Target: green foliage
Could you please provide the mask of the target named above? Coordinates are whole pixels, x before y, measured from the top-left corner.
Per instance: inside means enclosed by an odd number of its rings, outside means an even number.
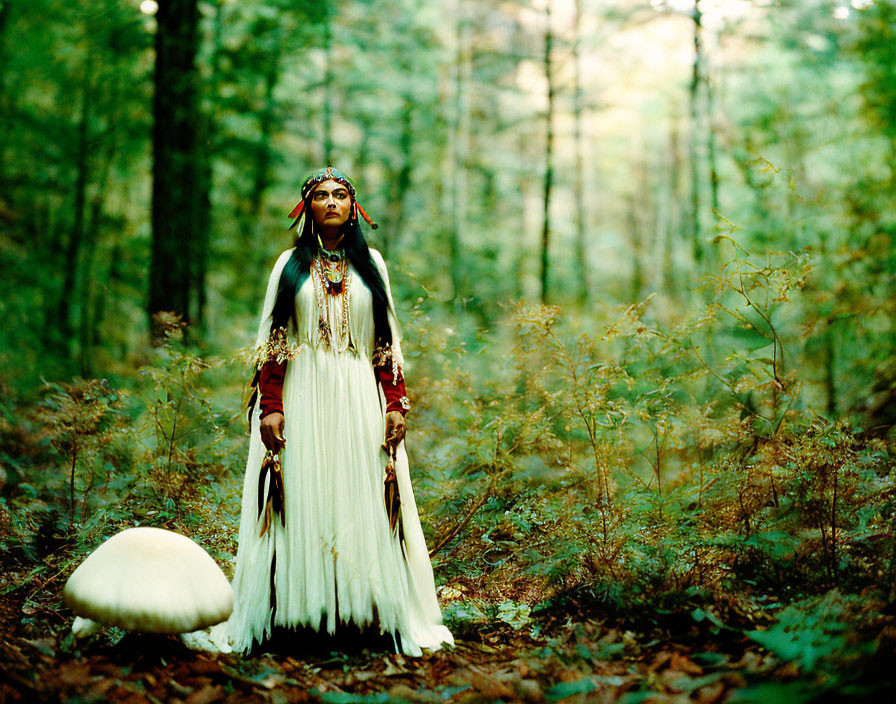
[[[186,247],[184,259],[208,288],[197,292],[208,315],[184,340],[177,320],[158,321],[168,331],[158,347],[147,350],[144,281],[149,259],[153,20],[128,3],[0,3],[0,122],[9,138],[0,143],[0,267],[9,292],[2,302],[0,430],[0,547],[5,591],[26,587],[29,628],[38,628],[31,585],[44,583],[121,526],[143,523],[189,528],[225,564],[234,554],[245,437],[236,390],[242,378],[221,360],[246,341],[273,256],[291,244],[283,216],[295,202],[296,175],[330,157],[357,179],[364,204],[383,225],[369,240],[386,253],[403,329],[412,411],[408,439],[416,495],[440,582],[446,622],[462,633],[492,621],[521,634],[537,632],[551,613],[583,600],[596,612],[660,624],[683,615],[687,627],[721,638],[742,632],[805,675],[834,678],[835,665],[870,655],[851,625],[866,625],[862,604],[896,591],[896,490],[894,486],[896,221],[894,217],[894,3],[882,0],[837,19],[829,3],[750,3],[750,20],[710,27],[707,87],[724,85],[684,134],[687,75],[672,78],[643,109],[650,119],[619,121],[614,83],[575,87],[597,149],[558,128],[553,211],[549,257],[558,307],[507,302],[532,294],[542,141],[541,21],[528,3],[468,4],[346,2],[335,9],[284,2],[203,3],[197,81],[207,159],[203,261]],[[633,9],[588,6],[602,35],[557,36],[558,68],[576,45],[585,64],[616,61],[601,53],[632,18],[646,33],[665,2]],[[585,189],[586,272],[574,263],[576,155],[590,153],[583,181],[601,184],[600,208]],[[548,700],[596,691],[601,680],[582,677],[547,690]],[[812,692],[796,681],[748,696],[809,698]],[[588,658],[622,658],[626,649],[610,642],[588,650]],[[570,118],[566,87],[558,84],[557,128]],[[711,167],[716,189],[711,236],[708,185],[699,174]],[[694,676],[678,690],[689,693],[712,682]],[[586,300],[573,299],[588,280]],[[752,606],[732,607],[730,594]]]
[[[224,438],[225,430],[220,424],[222,416],[214,410],[208,399],[208,389],[202,385],[202,377],[211,364],[189,351],[182,341],[183,322],[170,316],[156,316],[158,327],[164,331],[164,336],[156,350],[155,364],[146,366],[142,371],[151,382],[144,420],[138,431],[145,453],[142,464],[147,477],[161,499],[159,509],[161,519],[182,517],[185,501],[196,497],[199,486],[219,479],[223,469],[216,448]]]
[[[49,431],[49,439],[69,467],[68,488],[69,517],[72,524],[76,521],[76,491],[80,496],[81,510],[79,520],[82,524],[87,518],[89,494],[95,489],[104,495],[118,469],[127,471],[127,453],[113,441],[124,426],[125,418],[121,410],[124,403],[121,393],[112,388],[106,379],[98,380],[77,380],[73,383],[48,385],[49,394],[43,405],[43,416]],[[26,483],[20,483],[19,488],[27,491],[32,488]],[[118,467],[124,461],[125,467]]]
[[[864,643],[858,647],[847,648],[847,633],[857,625],[853,620],[857,614],[856,600],[842,597],[837,591],[831,591],[821,599],[815,598],[794,603],[781,611],[775,624],[766,630],[751,630],[747,635],[782,660],[796,663],[802,672],[811,673],[826,663],[845,670],[848,666],[847,658],[870,654],[874,643]]]
[[[763,256],[761,265],[733,238],[736,228],[729,224],[725,237],[733,257],[707,283],[713,297],[701,311],[663,323],[646,300],[607,316],[595,332],[577,330],[559,308],[517,307],[510,323],[493,336],[514,341],[509,352],[499,356],[480,338],[477,358],[495,359],[484,376],[465,344],[444,339],[426,353],[433,372],[453,381],[450,385],[423,377],[432,394],[424,398],[424,431],[433,424],[424,464],[438,468],[439,488],[448,498],[429,509],[449,536],[460,525],[468,536],[441,569],[487,582],[521,573],[550,593],[614,583],[625,591],[619,604],[654,600],[658,593],[702,588],[714,592],[760,588],[787,598],[807,589],[886,589],[894,538],[887,516],[894,489],[890,468],[892,450],[886,441],[867,436],[844,421],[830,422],[815,411],[803,360],[812,353],[799,318],[808,301],[802,291],[815,272],[815,260],[805,252]],[[452,426],[437,419],[441,409],[466,430],[465,447],[435,430]],[[420,325],[414,332],[432,335],[435,329]]]

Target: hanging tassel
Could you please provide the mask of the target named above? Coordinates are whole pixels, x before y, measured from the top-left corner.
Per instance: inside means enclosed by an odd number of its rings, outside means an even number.
[[[247,415],[247,421],[251,425],[251,419],[254,408],[259,395],[259,390],[260,370],[256,369],[250,382],[244,394],[244,399],[247,394],[249,396],[245,406]]]
[[[263,537],[272,524],[274,515],[278,515],[282,526],[285,527],[284,488],[281,463],[279,455],[268,450],[263,461],[259,476],[258,491],[258,516],[263,519],[259,538]],[[265,496],[265,479],[270,473],[270,480],[266,499]]]
[[[399,538],[403,543],[403,527],[401,523],[401,504],[395,466],[396,458],[396,449],[394,445],[384,443],[382,449],[388,452],[388,458],[385,469],[384,478],[384,502],[390,529],[393,534],[398,533]]]
[[[376,230],[378,227],[378,223],[372,221],[372,220],[363,207],[360,203],[356,201],[357,206],[359,211],[364,219],[372,229]]]

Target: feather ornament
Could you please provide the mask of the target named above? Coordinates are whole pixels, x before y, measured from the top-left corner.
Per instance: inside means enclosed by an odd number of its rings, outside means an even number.
[[[388,453],[388,457],[384,474],[384,502],[390,529],[393,535],[397,533],[403,543],[403,527],[401,523],[401,504],[395,466],[396,458],[396,446],[391,444],[384,444],[382,449]]]
[[[263,519],[259,539],[270,529],[275,515],[279,516],[281,524],[285,528],[284,489],[281,461],[279,455],[269,450],[264,458],[259,476],[258,491],[258,517]],[[270,481],[267,488],[267,493],[265,497],[265,480],[270,474]]]

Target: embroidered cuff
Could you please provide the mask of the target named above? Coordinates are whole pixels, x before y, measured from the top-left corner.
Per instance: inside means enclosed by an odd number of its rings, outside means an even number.
[[[372,364],[377,369],[386,369],[391,371],[393,385],[397,385],[404,380],[399,355],[390,343],[377,345],[372,356]],[[385,382],[382,378],[380,382]]]
[[[382,389],[386,402],[386,412],[397,411],[405,415],[410,408],[410,403],[406,394],[405,382],[401,368],[389,363],[393,361],[391,355],[387,359],[382,356],[374,356],[382,363],[374,367],[375,375]]]
[[[411,406],[410,400],[405,394],[398,399],[389,401],[386,408],[386,413],[395,411],[399,412],[405,417]]]

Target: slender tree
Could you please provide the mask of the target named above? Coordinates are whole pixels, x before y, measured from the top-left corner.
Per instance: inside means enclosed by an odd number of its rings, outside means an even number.
[[[549,252],[551,225],[550,218],[550,208],[552,191],[554,179],[553,162],[554,136],[554,117],[556,88],[552,62],[553,43],[554,39],[552,24],[552,0],[547,1],[545,13],[545,34],[543,63],[547,86],[546,137],[545,142],[545,166],[543,186],[543,222],[541,244],[541,259],[540,278],[541,290],[540,297],[543,304],[548,303],[548,294]]]
[[[690,203],[691,207],[690,220],[693,260],[698,267],[702,266],[705,254],[702,240],[700,190],[700,156],[698,144],[700,125],[700,99],[703,80],[702,15],[699,0],[695,0],[691,17],[693,21],[693,36],[694,52],[691,81],[689,88],[690,122],[690,145],[689,152],[691,179]]]
[[[461,254],[461,234],[466,220],[467,176],[470,123],[469,88],[472,74],[472,21],[467,15],[464,0],[458,0],[457,9],[455,70],[454,75],[454,94],[455,100],[452,131],[452,144],[453,162],[451,192],[452,196],[452,221],[449,241],[452,299],[458,304],[463,292],[463,284]]]
[[[413,114],[414,106],[413,97],[409,92],[405,92],[402,101],[400,120],[401,128],[399,136],[399,150],[397,161],[397,168],[392,170],[391,185],[391,199],[394,205],[391,227],[392,231],[391,237],[383,237],[383,243],[384,254],[386,254],[391,243],[398,244],[403,235],[403,230],[405,226],[405,208],[407,193],[411,185],[412,174],[413,126]]]
[[[707,152],[709,172],[710,202],[713,214],[718,212],[720,206],[719,199],[719,192],[720,180],[717,160],[715,114],[715,89],[709,74],[709,67],[704,65],[704,77],[706,100],[707,126],[706,136],[707,142]]]
[[[324,162],[328,165],[332,164],[333,158],[333,145],[332,122],[334,81],[333,74],[332,20],[328,7],[324,14],[323,23],[324,78],[323,83],[323,126]]]
[[[0,2],[0,190],[6,181],[5,154],[9,143],[10,123],[8,116],[9,107],[6,87],[7,45],[7,32],[12,4],[11,2]]]
[[[670,111],[670,126],[669,130],[665,172],[666,176],[666,193],[661,202],[665,205],[664,217],[659,218],[659,226],[662,232],[661,251],[661,288],[666,291],[672,291],[676,284],[675,258],[674,253],[679,241],[683,240],[685,235],[682,213],[682,171],[683,173],[681,138],[679,128],[678,109],[673,107]]]
[[[84,237],[88,186],[90,179],[89,171],[90,167],[89,150],[91,111],[92,104],[93,58],[88,49],[81,89],[80,113],[77,131],[76,156],[76,178],[74,188],[73,221],[65,252],[63,285],[60,293],[58,314],[59,328],[64,344],[68,345],[72,331],[71,310],[72,304],[76,299],[76,289],[82,245]]]
[[[574,171],[573,194],[576,206],[575,262],[578,279],[578,292],[577,297],[580,304],[587,303],[590,291],[590,286],[586,252],[586,216],[584,186],[584,155],[585,147],[582,135],[583,107],[583,91],[581,77],[580,54],[582,7],[582,0],[575,0],[572,51],[573,73],[574,163]]]

